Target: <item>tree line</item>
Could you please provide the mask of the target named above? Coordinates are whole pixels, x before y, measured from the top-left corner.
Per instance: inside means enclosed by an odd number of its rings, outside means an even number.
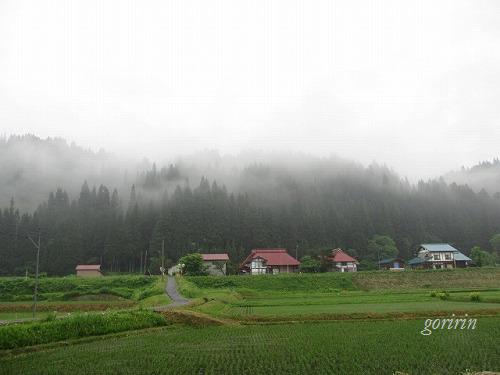
[[[413,257],[418,244],[432,242],[448,242],[468,254],[475,245],[480,249],[493,249],[490,239],[500,231],[500,199],[483,191],[476,193],[465,185],[447,184],[441,179],[411,185],[383,170],[350,172],[340,176],[311,179],[305,179],[285,173],[266,181],[269,171],[258,165],[248,170],[245,181],[256,180],[252,188],[229,191],[224,185],[204,178],[193,188],[185,181],[169,191],[164,189],[161,180],[177,179],[179,171],[172,167],[158,172],[154,169],[143,175],[124,197],[104,185],[90,187],[85,181],[78,196],[72,199],[62,188],[56,189],[34,212],[20,213],[14,200],[0,212],[0,275],[21,275],[34,270],[35,250],[27,235],[41,238],[40,270],[51,275],[72,274],[77,264],[100,263],[106,272],[158,272],[162,260],[167,267],[186,254],[196,252],[227,252],[235,265],[243,260],[253,247],[286,247],[292,255],[314,257],[337,247],[347,250],[371,267],[377,259],[373,246],[374,236],[384,236],[394,241],[393,254],[405,258]],[[152,188],[156,194],[149,194]]]

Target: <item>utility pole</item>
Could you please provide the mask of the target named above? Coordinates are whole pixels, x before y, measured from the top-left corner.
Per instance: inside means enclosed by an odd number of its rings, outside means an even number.
[[[145,272],[145,273],[147,272],[150,277],[150,271],[147,263],[148,257],[148,249],[150,248],[147,248],[145,252],[144,264]]]
[[[162,266],[161,265],[162,280],[164,277],[165,272],[164,263],[165,258],[164,253],[164,245],[165,241],[163,238],[162,243],[162,253],[161,260]]]
[[[41,231],[39,227],[38,229],[38,242],[34,241],[29,234],[27,236],[29,240],[30,240],[37,250],[36,261],[35,282],[35,286],[33,300],[33,317],[34,319],[36,315],[37,301],[38,286],[39,272],[39,259],[41,240]]]

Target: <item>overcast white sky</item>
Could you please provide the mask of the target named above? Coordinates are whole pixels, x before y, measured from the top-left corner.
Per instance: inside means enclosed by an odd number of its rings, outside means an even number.
[[[217,149],[224,153],[237,153],[243,149],[303,151],[322,156],[334,154],[367,163],[374,161],[388,164],[404,175],[427,177],[500,155],[500,1],[431,0],[427,1],[316,1],[272,0],[84,1],[0,0],[0,134],[33,133],[42,137],[60,136],[86,147],[159,159],[202,149]]]

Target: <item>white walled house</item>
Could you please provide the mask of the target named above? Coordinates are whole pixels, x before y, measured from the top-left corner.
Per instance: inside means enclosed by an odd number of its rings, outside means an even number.
[[[332,265],[332,271],[337,272],[356,272],[357,270],[358,261],[354,258],[350,256],[341,249],[334,249],[329,259]]]
[[[411,259],[408,263],[412,268],[435,269],[442,269],[461,268],[468,267],[472,262],[472,260],[455,248],[448,244],[444,243],[438,243],[434,244],[421,244],[418,249],[416,258]]]
[[[273,274],[297,272],[300,262],[296,259],[288,254],[286,249],[279,248],[279,249],[253,249],[250,254],[243,262],[240,268],[241,272],[253,275],[266,274]]]

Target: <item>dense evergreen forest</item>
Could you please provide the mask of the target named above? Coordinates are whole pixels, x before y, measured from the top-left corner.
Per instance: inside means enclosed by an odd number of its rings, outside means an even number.
[[[253,247],[285,247],[300,257],[338,247],[349,249],[361,259],[377,259],[367,251],[367,243],[376,233],[394,238],[401,257],[413,257],[417,244],[427,242],[450,242],[466,253],[475,245],[488,249],[490,237],[500,232],[500,200],[498,195],[481,190],[476,192],[467,186],[448,183],[443,179],[411,184],[383,166],[364,167],[348,161],[324,159],[306,159],[293,155],[286,164],[274,161],[250,163],[238,170],[230,168],[215,175],[213,169],[206,168],[207,176],[192,182],[197,175],[185,163],[171,164],[159,169],[153,164],[149,169],[137,174],[125,192],[109,185],[94,185],[80,180],[80,193],[70,194],[60,185],[34,210],[19,210],[15,198],[2,210],[0,216],[0,274],[23,274],[34,270],[35,248],[26,236],[41,237],[41,271],[56,275],[72,274],[77,263],[101,263],[105,271],[138,272],[143,270],[146,262],[152,272],[158,272],[163,243],[168,265],[184,254],[198,250],[208,252],[227,251],[233,262],[239,263]]]
[[[163,241],[166,257],[173,262],[183,254],[197,250],[208,251],[227,251],[233,261],[240,261],[249,250],[254,247],[281,246],[298,251],[299,256],[338,246],[355,250],[359,257],[374,258],[366,250],[368,240],[375,234],[385,234],[394,238],[401,256],[410,258],[419,242],[450,242],[466,252],[475,244],[488,248],[488,241],[493,234],[500,232],[500,200],[485,193],[476,193],[464,186],[448,185],[441,181],[420,183],[415,187],[403,184],[390,185],[389,179],[382,175],[380,186],[373,185],[373,175],[344,177],[329,181],[304,182],[286,179],[264,195],[245,193],[228,193],[226,188],[204,178],[195,188],[177,186],[171,194],[165,192],[162,198],[151,200],[139,195],[133,186],[125,206],[116,190],[110,191],[106,186],[90,187],[85,182],[77,199],[72,200],[64,190],[58,189],[32,214],[20,214],[13,201],[2,213],[0,219],[0,273],[5,274],[23,274],[27,267],[32,271],[35,251],[33,246],[26,237],[27,232],[35,237],[40,227],[42,249],[41,258],[41,270],[50,274],[71,274],[76,264],[100,262],[107,271],[139,271],[146,255],[152,271],[156,273]],[[282,198],[274,199],[273,194]]]

